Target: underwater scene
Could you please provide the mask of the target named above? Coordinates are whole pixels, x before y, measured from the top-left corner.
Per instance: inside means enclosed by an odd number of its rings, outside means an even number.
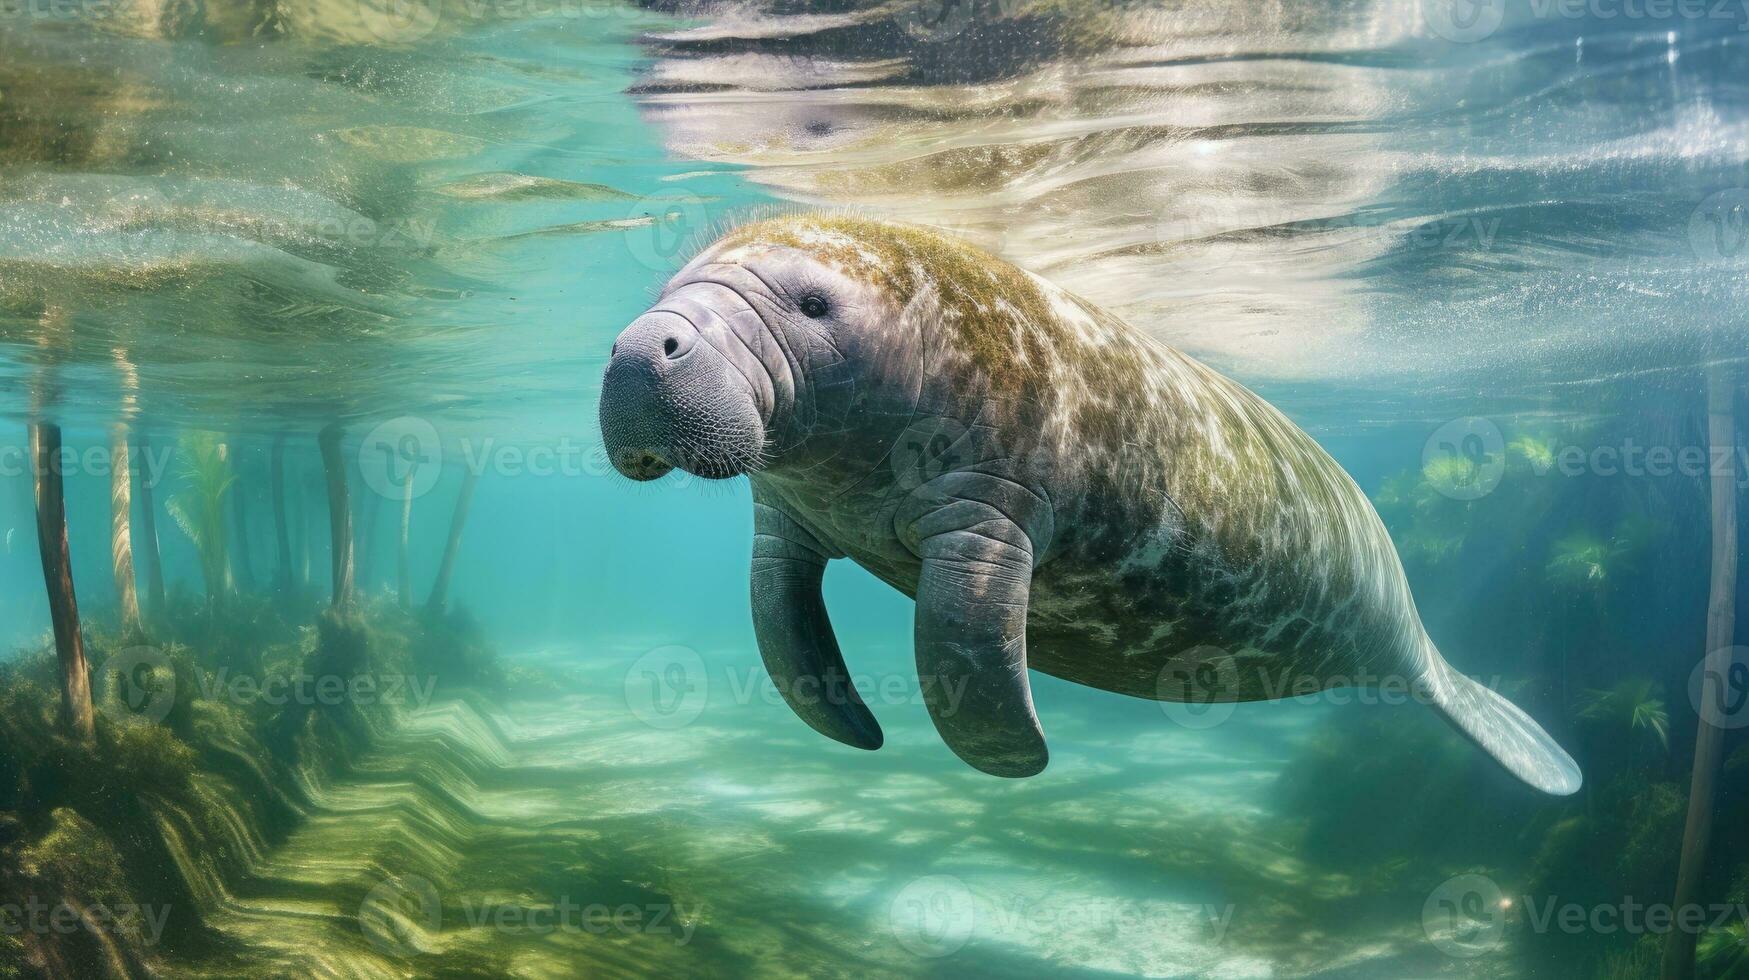
[[[1671,980],[1749,979],[1749,643],[1736,636],[1749,434],[1749,2],[1709,0],[0,0],[0,978],[1066,977]]]

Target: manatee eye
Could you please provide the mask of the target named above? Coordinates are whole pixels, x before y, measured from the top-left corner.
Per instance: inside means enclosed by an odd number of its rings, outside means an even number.
[[[799,305],[801,311],[810,318],[819,318],[827,314],[828,308],[826,301],[818,295],[810,294],[802,298]]]

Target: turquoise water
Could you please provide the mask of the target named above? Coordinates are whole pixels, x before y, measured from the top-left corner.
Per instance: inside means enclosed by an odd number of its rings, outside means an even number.
[[[676,14],[611,4],[456,3],[0,8],[0,644],[24,679],[49,677],[50,625],[26,454],[31,423],[61,426],[71,568],[98,690],[99,746],[162,731],[192,750],[187,798],[113,774],[75,792],[77,763],[21,738],[40,690],[7,687],[8,757],[48,759],[34,782],[0,771],[0,905],[78,893],[46,842],[68,832],[169,923],[130,960],[42,929],[1,950],[0,976],[121,975],[698,976],[1655,977],[1669,934],[1624,909],[1673,903],[1705,691],[1696,689],[1723,532],[1700,453],[1723,452],[1726,488],[1743,489],[1745,40],[1732,11],[1633,15],[1507,3],[1492,30],[1458,26],[1441,4],[1003,4],[986,7],[734,6]],[[962,765],[936,735],[916,687],[910,601],[846,561],[828,570],[825,596],[847,660],[888,739],[870,754],[819,738],[790,713],[761,668],[748,616],[751,497],[745,480],[629,482],[607,466],[595,410],[611,343],[691,252],[746,217],[805,204],[945,227],[1078,292],[1242,381],[1315,436],[1375,502],[1402,556],[1425,623],[1453,665],[1508,692],[1576,756],[1588,780],[1579,796],[1553,800],[1516,785],[1422,707],[1343,692],[1238,706],[1155,704],[1032,676],[1052,763],[1039,777],[1000,781]],[[317,433],[339,431],[361,620],[400,667],[347,668],[415,682],[386,712],[355,690],[294,724],[214,677],[270,678],[331,653],[329,508]],[[1739,711],[1723,712],[1711,849],[1697,862],[1698,977],[1745,977],[1749,783]],[[133,552],[146,616],[140,645],[126,640],[112,550],[109,443],[119,422],[134,447]],[[189,726],[115,703],[110,659],[142,645],[175,683]],[[477,473],[443,617],[401,613],[396,541],[410,459],[409,599],[423,606],[438,575],[467,471]],[[198,506],[200,432],[225,445],[217,552],[172,512]],[[1715,657],[1732,708],[1745,658]],[[267,788],[238,790],[240,758],[257,759]],[[161,606],[146,587],[155,550],[169,593]],[[214,589],[201,560],[216,553],[229,582]],[[494,666],[440,659],[455,643]],[[137,756],[96,751],[92,771]]]

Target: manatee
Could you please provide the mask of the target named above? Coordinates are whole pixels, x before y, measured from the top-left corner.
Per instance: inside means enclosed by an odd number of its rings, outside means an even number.
[[[821,734],[865,750],[881,746],[882,730],[853,685],[821,596],[827,563],[846,557],[915,601],[914,653],[925,702],[944,742],[967,764],[995,776],[1026,777],[1044,769],[1049,755],[1029,687],[1029,669],[1109,692],[1164,701],[1222,702],[1278,699],[1332,687],[1401,684],[1522,781],[1549,794],[1573,794],[1582,781],[1575,762],[1520,708],[1447,664],[1424,629],[1388,532],[1360,488],[1316,442],[1254,393],[1098,307],[963,241],[926,228],[852,215],[805,213],[748,222],[707,246],[666,284],[653,306],[616,337],[603,382],[599,420],[611,465],[633,481],[655,480],[676,468],[710,480],[748,476],[753,496],[752,619],[763,663],[795,712]]]

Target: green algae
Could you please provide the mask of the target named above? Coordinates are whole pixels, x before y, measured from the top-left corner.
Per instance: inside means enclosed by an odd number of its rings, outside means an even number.
[[[52,723],[52,659],[37,652],[0,669],[0,737],[10,750],[0,756],[0,825],[13,829],[0,839],[0,891],[5,899],[51,896],[54,903],[85,908],[161,908],[171,910],[149,936],[126,924],[114,929],[84,928],[68,936],[31,934],[14,943],[24,963],[20,976],[65,975],[76,962],[82,975],[140,976],[173,962],[195,974],[227,975],[240,949],[215,927],[290,835],[320,819],[335,776],[370,764],[373,746],[387,740],[409,705],[353,698],[284,704],[236,695],[239,690],[267,690],[274,678],[411,676],[423,647],[443,650],[441,669],[466,667],[470,678],[490,677],[489,655],[481,651],[477,634],[445,639],[441,622],[414,624],[388,602],[365,613],[326,613],[312,626],[285,632],[277,643],[247,642],[252,625],[277,620],[264,612],[266,600],[247,596],[240,616],[183,604],[206,623],[184,630],[227,643],[208,649],[173,642],[142,657],[99,629],[90,634],[102,698],[96,742],[88,746],[66,739]],[[456,859],[454,849],[415,845],[461,834],[472,821],[465,804],[468,768],[413,750],[394,780],[415,790],[404,802],[417,832],[379,836],[381,868],[406,863],[439,874]],[[166,696],[175,702],[167,711],[152,711]],[[347,834],[370,828],[346,819]],[[337,916],[351,895],[341,886]],[[249,680],[245,687],[227,686],[224,678]]]
[[[1581,695],[1578,717],[1610,729],[1608,737],[1630,740],[1637,738],[1650,740],[1661,750],[1668,751],[1670,715],[1657,683],[1649,678],[1627,678],[1608,690],[1588,690]]]

